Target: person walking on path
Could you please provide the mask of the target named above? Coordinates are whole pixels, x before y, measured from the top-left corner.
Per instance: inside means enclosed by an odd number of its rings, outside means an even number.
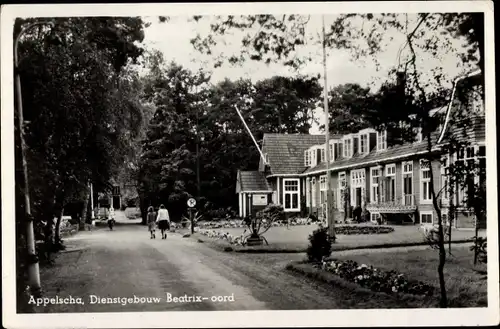
[[[151,237],[149,238],[154,239],[155,239],[156,220],[156,215],[152,206],[151,205],[148,209],[147,219],[148,229],[150,233]]]
[[[166,231],[169,229],[170,225],[170,220],[168,211],[163,204],[162,204],[159,209],[156,221],[158,222],[158,227],[161,231],[162,237],[162,239],[166,239],[167,235]]]
[[[115,223],[115,216],[114,209],[112,206],[109,211],[108,225],[111,231],[112,229],[113,231],[113,227]]]

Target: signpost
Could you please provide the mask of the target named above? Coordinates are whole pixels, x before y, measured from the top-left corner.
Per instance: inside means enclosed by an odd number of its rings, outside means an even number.
[[[189,208],[189,212],[191,224],[191,234],[194,234],[194,208],[196,205],[196,201],[194,198],[190,198],[189,200],[188,198],[187,204]]]

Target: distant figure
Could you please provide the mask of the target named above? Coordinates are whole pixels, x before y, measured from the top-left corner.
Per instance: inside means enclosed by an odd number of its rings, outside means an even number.
[[[113,231],[113,227],[115,223],[114,214],[114,208],[111,207],[109,211],[108,224],[108,225],[111,231],[112,229]]]
[[[169,229],[170,225],[170,220],[168,211],[163,204],[162,204],[159,209],[156,221],[157,221],[158,225],[158,227],[161,231],[162,237],[162,239],[166,239],[167,235],[166,231]]]
[[[147,218],[148,229],[150,233],[151,237],[149,238],[154,239],[155,239],[156,220],[156,215],[152,206],[151,205],[148,209]]]
[[[359,222],[357,223],[361,222],[361,220],[362,208],[358,206],[359,207],[356,207],[353,211],[353,217],[354,221]]]

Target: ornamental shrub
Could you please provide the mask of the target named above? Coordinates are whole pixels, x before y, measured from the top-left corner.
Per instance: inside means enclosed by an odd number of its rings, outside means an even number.
[[[285,219],[283,206],[274,204],[268,204],[265,209],[262,210],[257,213],[257,217],[261,217],[268,220],[275,221],[281,221]]]
[[[310,243],[307,249],[307,254],[309,262],[320,262],[326,257],[330,256],[332,251],[331,246],[332,241],[328,233],[328,228],[317,228],[309,237],[309,241]]]

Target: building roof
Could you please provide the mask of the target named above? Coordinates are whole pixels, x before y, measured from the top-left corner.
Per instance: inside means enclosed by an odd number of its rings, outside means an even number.
[[[418,153],[425,151],[427,146],[426,142],[419,142],[417,143],[408,143],[401,145],[392,146],[383,151],[371,151],[370,153],[361,155],[358,153],[349,158],[340,158],[333,162],[329,162],[329,170],[333,171],[347,169],[354,169],[358,167],[375,166],[380,162],[381,163],[389,161],[394,158],[401,158],[410,157]],[[308,169],[304,171],[304,174],[320,172],[326,170],[326,163],[322,162],[316,166]]]
[[[237,171],[237,180],[236,193],[245,192],[255,192],[257,191],[268,192],[272,191],[272,189],[267,181],[266,177],[265,177],[264,173],[257,171]]]
[[[304,152],[311,146],[325,143],[325,135],[293,134],[275,134],[265,133],[263,139],[263,153],[267,155],[270,172],[266,173],[271,175],[290,174],[298,174],[303,172],[307,168],[304,164]],[[329,138],[336,138],[339,136],[333,135]],[[259,168],[262,168],[262,159]]]

